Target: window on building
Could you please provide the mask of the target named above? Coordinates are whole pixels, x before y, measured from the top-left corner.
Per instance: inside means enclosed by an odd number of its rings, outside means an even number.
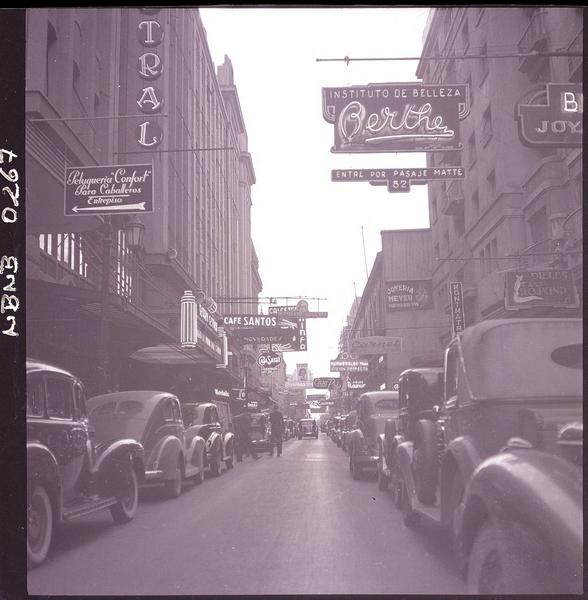
[[[461,36],[462,50],[464,54],[467,52],[469,45],[469,31],[467,17],[464,20],[464,24],[461,31]],[[467,15],[467,10],[466,13]]]
[[[481,142],[484,147],[488,144],[493,134],[492,126],[492,122],[491,107],[489,106],[484,112],[482,118],[482,125]]]
[[[497,270],[499,267],[500,261],[498,261],[498,249],[497,238],[494,238],[491,242],[491,253],[494,260],[493,270]]]
[[[460,209],[454,217],[454,223],[455,233],[458,238],[463,236],[465,232],[465,224],[464,211]]]
[[[470,102],[470,106],[473,106],[474,98],[472,82],[472,78],[471,74],[469,74],[466,79],[466,83],[468,87],[469,93]]]
[[[449,230],[445,230],[444,235],[443,233],[444,246],[443,251],[444,249],[444,255],[447,256],[450,254],[450,243]]]
[[[431,198],[431,222],[435,222],[436,221],[438,217],[437,208],[437,200],[436,196],[432,195]]]
[[[438,242],[434,244],[434,257],[435,259],[439,259],[440,257],[440,251],[439,244]]]
[[[475,8],[474,21],[477,28],[479,26],[484,14],[485,9],[484,8],[477,7]]]
[[[481,48],[479,53],[481,57],[479,60],[479,70],[480,76],[479,85],[481,86],[485,81],[489,71],[489,62],[486,57],[488,53],[487,49],[487,45],[488,44],[484,43]]]
[[[543,207],[534,213],[528,221],[530,229],[531,239],[531,243],[538,243],[547,239],[548,237],[548,225],[546,207]]]
[[[473,193],[472,199],[473,217],[477,217],[479,213],[479,194],[477,190]]]
[[[468,167],[472,167],[477,159],[476,144],[475,137],[475,133],[472,133],[468,140],[467,144],[468,150]]]
[[[57,36],[56,31],[52,24],[48,22],[47,35],[46,62],[45,83],[45,92],[48,97],[53,97],[55,90],[55,76],[57,65]]]
[[[495,172],[493,169],[489,174],[487,178],[487,183],[488,203],[493,203],[496,199],[496,181]]]

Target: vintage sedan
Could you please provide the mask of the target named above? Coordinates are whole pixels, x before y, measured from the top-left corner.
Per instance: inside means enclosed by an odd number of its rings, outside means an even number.
[[[87,515],[95,511],[108,508],[115,522],[122,523],[133,520],[138,504],[138,486],[144,475],[143,447],[129,435],[109,442],[95,443],[92,429],[88,422],[84,386],[82,382],[68,371],[41,361],[26,360],[27,391],[26,395],[27,463],[27,560],[29,568],[41,564],[49,552],[55,525]]]
[[[416,422],[412,439],[400,443],[397,448],[397,460],[402,473],[402,507],[407,525],[414,525],[426,517],[445,528],[453,542],[460,570],[467,575],[469,591],[473,594],[581,593],[583,549],[582,490],[582,320],[565,318],[514,318],[484,321],[468,328],[450,342],[445,355],[445,376],[443,406],[435,419],[423,418]]]
[[[251,427],[250,436],[252,445],[256,452],[266,452],[271,453],[272,449],[272,446],[270,438],[270,429],[268,423],[268,416],[264,413],[251,413]]]
[[[350,433],[355,429],[357,421],[357,410],[352,410],[348,415],[344,416],[344,420],[342,421],[341,440],[341,449],[346,452],[348,449],[347,443],[349,438]]]
[[[90,423],[95,430],[97,441],[104,443],[127,437],[133,437],[139,440],[144,447],[146,468],[144,485],[158,484],[163,485],[166,497],[175,498],[181,494],[183,480],[190,479],[202,483],[204,475],[204,453],[205,441],[198,434],[197,427],[184,427],[178,398],[169,392],[151,391],[123,391],[96,396],[88,400],[89,416]]]
[[[363,472],[367,470],[376,470],[378,465],[378,444],[380,434],[384,433],[387,419],[398,419],[398,391],[375,391],[363,393],[359,398],[357,405],[357,419],[355,429],[349,433],[347,442],[349,457],[349,469],[354,479],[360,479]]]
[[[226,403],[206,402],[202,403],[181,403],[182,417],[186,428],[193,428],[193,431],[205,441],[204,464],[213,476],[220,476],[223,464],[229,469],[233,468],[236,460],[235,434],[230,430],[232,426],[230,412]]]
[[[378,456],[378,486],[380,490],[386,490],[390,485],[395,505],[400,509],[401,493],[401,480],[396,459],[396,446],[402,441],[414,439],[414,433],[417,421],[424,419],[435,420],[443,401],[443,367],[437,367],[409,368],[399,375],[399,415],[397,420],[393,419],[386,423],[384,433],[379,435]]]
[[[313,437],[318,439],[318,428],[314,419],[301,419],[298,421],[297,434],[297,439],[300,440],[304,437]]]

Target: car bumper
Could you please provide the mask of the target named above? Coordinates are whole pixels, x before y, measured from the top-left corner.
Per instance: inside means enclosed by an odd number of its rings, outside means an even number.
[[[145,472],[144,483],[154,483],[159,482],[164,480],[164,471],[160,470],[149,470]]]
[[[357,465],[364,469],[372,469],[377,470],[378,463],[379,457],[372,455],[363,455],[357,454],[354,458]]]

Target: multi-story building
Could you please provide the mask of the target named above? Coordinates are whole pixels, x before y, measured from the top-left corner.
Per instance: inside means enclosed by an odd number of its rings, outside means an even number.
[[[69,8],[27,10],[27,237],[27,334],[29,351],[73,370],[87,381],[91,391],[138,385],[191,389],[201,398],[220,386],[240,387],[246,362],[241,349],[230,341],[229,369],[214,369],[223,359],[223,343],[216,326],[216,317],[229,312],[257,312],[255,299],[263,287],[251,235],[251,188],[256,178],[247,145],[247,135],[229,58],[215,72],[198,9]],[[66,166],[130,165],[152,164],[154,211],[138,215],[93,216],[63,216],[64,176]],[[180,348],[180,299],[185,290],[192,290],[205,306],[199,310],[197,347],[188,351]],[[144,231],[143,243],[131,245],[125,231]]]
[[[369,360],[369,373],[367,377],[367,389],[373,390],[392,389],[397,382],[399,375],[405,368],[441,364],[443,350],[439,342],[439,331],[445,328],[445,324],[439,322],[431,293],[431,274],[433,267],[431,260],[430,229],[409,229],[404,230],[386,230],[381,232],[382,248],[376,257],[349,332],[348,343],[352,351],[356,340],[360,349],[362,338],[370,345],[374,337],[381,337],[390,346],[384,351],[356,352],[360,357]]]
[[[416,74],[426,84],[463,83],[469,84],[471,112],[459,125],[463,151],[427,153],[427,166],[463,164],[468,170],[464,181],[430,182],[428,186],[433,264],[432,276],[435,305],[439,313],[439,322],[447,325],[440,338],[444,344],[450,336],[448,283],[452,281],[463,282],[466,325],[485,319],[509,316],[504,300],[505,271],[524,267],[547,268],[562,264],[562,258],[549,253],[563,250],[563,261],[572,271],[581,300],[582,280],[581,255],[582,149],[524,145],[517,130],[517,110],[519,105],[531,102],[547,103],[544,92],[548,83],[581,83],[583,57],[572,54],[582,52],[582,7],[469,7],[433,8],[424,34],[423,55]],[[525,315],[541,315],[553,308],[526,309]],[[560,308],[560,315],[581,314],[579,309]],[[562,50],[570,56],[553,56]],[[435,61],[435,56],[448,58]]]

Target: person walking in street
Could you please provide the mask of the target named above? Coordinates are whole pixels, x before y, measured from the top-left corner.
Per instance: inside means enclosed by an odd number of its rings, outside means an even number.
[[[282,446],[284,427],[284,422],[283,415],[279,409],[278,405],[276,404],[269,418],[271,426],[271,435],[270,439],[271,449],[270,456],[273,456],[274,445],[277,445],[277,457],[281,456],[282,452]]]

